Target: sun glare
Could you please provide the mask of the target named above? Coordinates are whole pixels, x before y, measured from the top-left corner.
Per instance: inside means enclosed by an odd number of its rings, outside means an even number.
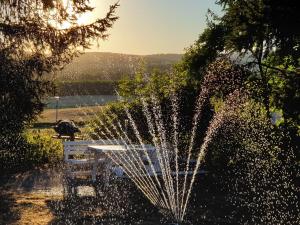
[[[61,24],[59,25],[59,29],[68,29],[73,26],[80,25],[86,25],[91,23],[95,21],[94,20],[93,12],[88,12],[78,15],[77,13],[77,20],[75,24],[74,25],[67,21],[65,21]],[[63,0],[63,2],[64,6],[68,8],[70,14],[72,14],[72,9],[71,9],[69,0]],[[91,7],[96,7],[95,2],[93,1],[91,1]]]
[[[76,23],[74,25],[67,21],[65,21],[58,25],[57,24],[55,25],[59,27],[59,29],[68,29],[72,27],[72,26],[81,25],[79,26],[83,25],[87,25],[93,22],[93,15],[92,17],[91,13],[84,13],[86,14],[77,15],[78,18],[77,19]],[[53,23],[52,21],[51,24]]]
[[[80,25],[84,25],[94,22],[92,21],[92,17],[91,13],[87,13],[80,15],[77,20],[77,24]]]

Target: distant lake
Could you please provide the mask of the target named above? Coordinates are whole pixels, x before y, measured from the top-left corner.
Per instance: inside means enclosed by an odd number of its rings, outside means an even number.
[[[110,102],[116,101],[120,98],[119,97],[115,95],[83,95],[79,96],[61,96],[58,101],[58,108],[69,108],[80,107],[89,106],[100,105],[104,105]],[[49,99],[45,101],[48,109],[52,109],[56,108],[56,100],[54,97],[50,97]]]

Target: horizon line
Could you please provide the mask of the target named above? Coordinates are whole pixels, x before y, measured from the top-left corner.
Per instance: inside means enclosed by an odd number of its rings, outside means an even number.
[[[103,51],[83,51],[84,55],[86,53],[105,53],[116,54],[129,55],[142,56],[157,55],[183,55],[186,53],[154,53],[144,54],[128,53],[117,52]]]

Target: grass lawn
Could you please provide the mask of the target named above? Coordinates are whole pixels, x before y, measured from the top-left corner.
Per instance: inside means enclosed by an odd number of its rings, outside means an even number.
[[[58,120],[66,119],[73,120],[77,122],[87,121],[85,120],[92,119],[95,115],[95,113],[99,112],[103,106],[89,106],[89,107],[69,108],[58,109]],[[39,117],[37,123],[55,123],[56,121],[56,110],[54,109],[45,109]]]

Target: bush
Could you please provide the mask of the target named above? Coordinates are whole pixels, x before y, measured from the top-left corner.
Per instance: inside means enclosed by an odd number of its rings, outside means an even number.
[[[57,140],[52,139],[50,133],[48,132],[37,130],[28,130],[20,136],[16,138],[15,143],[12,147],[0,151],[0,174],[5,174],[19,172],[45,165],[53,166],[61,162],[63,158],[63,148],[61,142]]]
[[[46,164],[54,165],[60,162],[63,158],[63,149],[61,141],[52,138],[50,133],[44,133],[39,130],[34,130],[32,131],[28,131],[25,135],[25,137],[29,147],[28,151],[26,155],[27,161],[32,163],[31,164],[36,166]]]
[[[294,224],[298,214],[296,187],[294,183],[296,169],[294,156],[290,148],[281,148],[280,144],[284,135],[274,128],[269,119],[266,117],[265,108],[260,104],[248,99],[244,104],[240,104],[234,113],[226,115],[222,124],[216,132],[211,143],[206,157],[208,166],[210,172],[215,175],[214,186],[218,187],[226,198],[227,204],[231,203],[234,210],[233,215],[242,224]]]

